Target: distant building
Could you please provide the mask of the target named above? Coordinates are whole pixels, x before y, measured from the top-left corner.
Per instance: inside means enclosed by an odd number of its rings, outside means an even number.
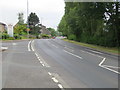
[[[45,26],[41,25],[41,29],[40,30],[41,34],[43,34],[50,35],[51,37],[51,33]]]
[[[0,33],[5,32],[3,31],[7,30],[7,25],[1,22],[0,23]]]

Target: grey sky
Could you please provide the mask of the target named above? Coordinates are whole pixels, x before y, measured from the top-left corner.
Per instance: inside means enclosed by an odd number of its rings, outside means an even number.
[[[48,27],[56,28],[59,23],[61,19],[64,14],[64,6],[65,8],[64,0],[28,0],[29,2],[29,13],[31,12],[35,12],[38,16],[40,20],[42,17],[42,21],[43,25],[46,25]],[[7,24],[16,24],[18,20],[17,18],[19,17],[16,15],[20,12],[23,12],[24,14],[24,18],[26,22],[27,14],[26,16],[27,10],[26,12],[27,6],[27,0],[1,0],[0,3],[0,22],[3,22]]]

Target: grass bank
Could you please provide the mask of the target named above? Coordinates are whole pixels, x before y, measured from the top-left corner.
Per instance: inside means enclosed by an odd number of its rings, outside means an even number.
[[[118,55],[119,54],[120,56],[120,49],[119,51],[117,47],[112,47],[114,48],[100,46],[90,44],[78,42],[76,41],[66,39],[62,39],[65,41],[76,44],[82,46],[90,48],[101,51],[110,53]]]

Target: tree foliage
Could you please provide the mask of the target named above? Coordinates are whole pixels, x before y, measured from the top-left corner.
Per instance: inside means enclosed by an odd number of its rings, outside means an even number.
[[[39,17],[35,14],[37,13],[31,13],[28,18],[28,22],[30,30],[30,33],[33,34],[38,34],[40,29],[39,24]]]
[[[87,43],[99,45],[108,47],[112,47],[119,46],[120,25],[120,12],[119,14],[120,7],[120,3],[118,2],[105,2],[107,3],[99,2],[66,2],[65,13],[63,17],[62,18],[61,22],[59,23],[58,30],[63,33],[63,35],[67,36],[68,38],[74,40]]]

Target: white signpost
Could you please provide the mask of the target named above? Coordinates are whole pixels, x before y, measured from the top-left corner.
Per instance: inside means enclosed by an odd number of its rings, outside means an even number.
[[[8,26],[8,35],[11,37],[13,37],[13,26],[14,25],[10,24]]]

